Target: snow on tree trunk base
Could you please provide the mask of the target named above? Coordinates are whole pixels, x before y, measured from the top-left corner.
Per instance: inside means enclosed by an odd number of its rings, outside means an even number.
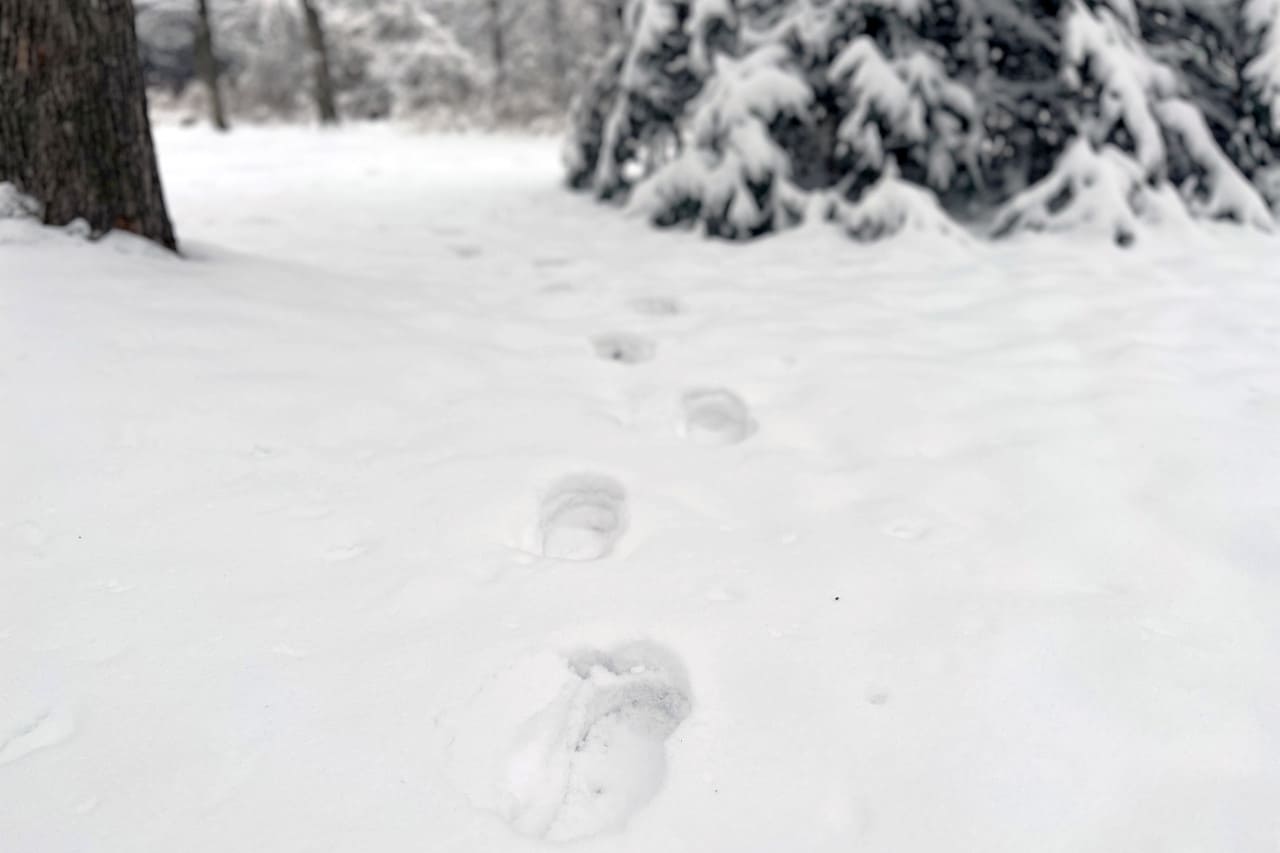
[[[8,181],[39,201],[41,214],[47,225],[64,225],[83,219],[96,236],[114,230],[131,232],[174,250],[177,244],[166,207],[153,145],[134,26],[133,9],[130,0],[103,0],[97,3],[50,3],[46,0],[5,0],[0,5],[0,182]]]
[[[17,188],[11,183],[0,183],[0,220],[7,219],[33,219],[41,217],[41,207],[37,201],[19,192]]]
[[[579,102],[566,157],[571,185],[605,200],[626,199],[628,208],[660,226],[700,227],[711,236],[741,240],[795,226],[815,209],[856,239],[875,239],[920,229],[959,237],[978,222],[995,222],[993,233],[1087,228],[1127,246],[1146,228],[1218,219],[1272,232],[1275,223],[1266,199],[1276,196],[1268,163],[1280,161],[1276,144],[1260,131],[1246,149],[1236,142],[1238,121],[1269,127],[1270,115],[1230,115],[1230,104],[1245,112],[1272,93],[1263,67],[1273,52],[1275,24],[1258,23],[1263,0],[1219,10],[1213,25],[1260,34],[1228,42],[1195,15],[1153,17],[1155,4],[1117,0],[1036,5],[936,0],[765,0],[635,0],[628,7],[623,45],[601,67]],[[1198,50],[1168,51],[1168,32]],[[1237,55],[1217,57],[1224,44]]]

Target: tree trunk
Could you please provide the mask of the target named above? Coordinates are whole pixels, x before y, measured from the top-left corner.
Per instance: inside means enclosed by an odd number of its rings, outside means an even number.
[[[308,44],[311,51],[314,73],[314,95],[321,124],[335,124],[339,121],[326,37],[322,19],[319,11],[311,0],[301,0],[305,20]]]
[[[596,0],[599,19],[598,31],[602,51],[608,51],[619,40],[625,28],[624,24],[625,12],[625,0]]]
[[[198,0],[195,46],[195,62],[198,75],[206,87],[210,101],[210,116],[213,126],[221,132],[229,129],[221,93],[219,79],[220,75],[217,63],[210,20],[208,0]]]
[[[502,104],[501,100],[505,93],[506,83],[506,66],[507,60],[503,17],[502,0],[488,0],[490,37],[491,41],[491,53],[494,66],[494,76],[492,98],[500,113]]]
[[[562,0],[545,0],[549,33],[553,78],[553,90],[556,106],[563,109],[568,106],[570,86],[569,75],[569,64],[566,52],[567,47],[564,30],[564,22]]]
[[[42,205],[44,222],[60,226],[83,217],[96,235],[114,229],[133,232],[175,250],[176,242],[165,204],[150,128],[135,31],[133,0],[0,0],[0,182],[11,182]]]

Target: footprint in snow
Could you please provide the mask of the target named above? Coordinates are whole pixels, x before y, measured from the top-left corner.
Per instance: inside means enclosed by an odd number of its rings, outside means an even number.
[[[534,259],[533,263],[535,267],[547,269],[564,267],[573,263],[573,259],[561,257],[552,257],[548,256]]]
[[[621,484],[610,478],[597,475],[583,474],[564,478],[555,484],[543,498],[537,531],[540,550],[544,556],[564,560],[587,561],[600,559],[609,555],[626,528],[626,494]]]
[[[682,401],[681,433],[693,443],[707,445],[729,445],[743,442],[755,432],[756,424],[746,403],[733,392],[720,388],[696,389],[685,394]]]
[[[514,829],[527,836],[565,843],[622,828],[630,817],[653,799],[663,785],[666,772],[665,742],[688,716],[692,707],[688,682],[677,659],[653,644],[637,643],[610,651],[588,650],[569,657],[570,676],[557,698],[522,725],[507,758],[498,786],[503,792],[502,812]]]
[[[559,281],[561,282],[553,282],[542,286],[538,291],[543,294],[555,295],[576,293],[579,289],[574,283]]]
[[[628,333],[609,333],[592,338],[592,346],[597,356],[602,359],[623,364],[634,365],[650,361],[656,356],[656,345],[652,340],[642,336]]]
[[[680,304],[674,299],[656,296],[636,298],[630,301],[629,305],[634,312],[643,316],[662,318],[663,317],[673,317],[683,313]]]
[[[323,559],[329,562],[344,562],[352,560],[361,556],[368,552],[369,546],[364,543],[351,543],[353,544],[335,546],[328,548],[322,555]]]

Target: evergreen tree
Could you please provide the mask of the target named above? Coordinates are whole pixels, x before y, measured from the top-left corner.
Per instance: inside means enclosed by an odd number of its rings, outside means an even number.
[[[1272,46],[1275,0],[1248,0],[1242,5],[1202,0],[1080,0],[1028,4],[990,0],[632,0],[620,48],[603,63],[576,111],[568,161],[570,184],[609,199],[624,199],[659,225],[699,224],[712,236],[739,238],[777,230],[820,211],[856,236],[880,236],[911,225],[949,230],[942,212],[976,226],[990,221],[997,233],[1102,223],[1111,238],[1126,244],[1147,224],[1192,218],[1231,220],[1269,231],[1274,222],[1259,192],[1259,165],[1274,160]],[[1249,147],[1239,141],[1239,125],[1252,111],[1259,129]],[[1251,33],[1253,47],[1247,54],[1236,31]]]
[[[1230,220],[1269,230],[1274,223],[1261,196],[1233,163],[1222,146],[1205,117],[1213,105],[1196,100],[1186,74],[1159,60],[1142,37],[1138,11],[1129,0],[1108,0],[1089,6],[1077,1],[1068,9],[1063,30],[1063,74],[1075,107],[1077,141],[1041,185],[1012,200],[998,215],[1001,233],[1024,227],[1037,229],[1075,220],[1110,223],[1112,239],[1126,246],[1136,238],[1140,223],[1159,223],[1177,215],[1169,199],[1180,194],[1186,212],[1200,218]],[[1064,217],[1065,208],[1077,208]]]
[[[1251,175],[1274,207],[1280,211],[1280,0],[1238,0],[1242,5],[1239,16],[1240,43],[1244,45],[1245,63],[1241,71],[1242,85],[1242,103],[1238,149],[1242,167]]]

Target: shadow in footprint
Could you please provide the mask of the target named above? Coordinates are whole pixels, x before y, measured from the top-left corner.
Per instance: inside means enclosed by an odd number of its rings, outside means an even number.
[[[721,388],[696,389],[685,394],[682,400],[682,413],[681,432],[689,440],[702,445],[729,445],[743,442],[755,432],[756,424],[746,403],[733,392]]]
[[[602,359],[619,363],[632,365],[647,362],[656,356],[656,345],[651,339],[638,335],[627,333],[609,333],[592,338],[592,346],[597,356]]]
[[[665,742],[690,713],[692,706],[687,678],[675,656],[650,643],[636,643],[610,651],[586,650],[570,657],[568,664],[573,676],[555,701],[528,721],[519,732],[505,768],[505,817],[523,835],[560,842],[572,841],[619,829],[660,791],[666,776]]]
[[[540,258],[535,258],[533,262],[534,266],[539,268],[546,269],[558,268],[567,266],[573,263],[573,259],[560,257],[542,257]]]
[[[609,555],[626,528],[626,494],[621,484],[610,478],[598,475],[582,474],[567,477],[555,483],[542,500],[538,529],[539,547],[544,556],[564,560],[587,561],[600,559]]]
[[[634,298],[628,303],[634,312],[643,316],[660,318],[677,316],[682,313],[681,305],[675,299],[656,296]]]

